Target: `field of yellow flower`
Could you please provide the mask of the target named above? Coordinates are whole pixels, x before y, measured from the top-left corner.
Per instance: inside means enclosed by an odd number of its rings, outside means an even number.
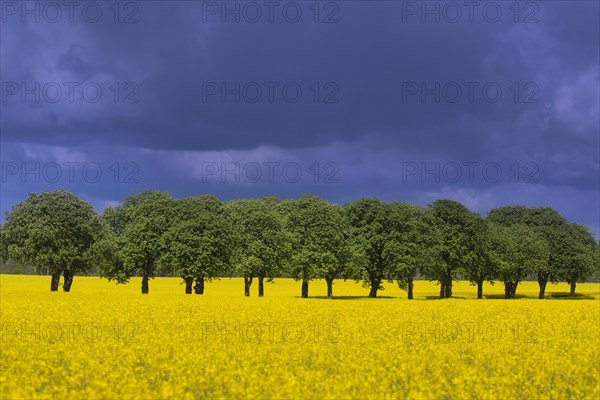
[[[140,295],[138,279],[123,287],[94,277],[76,277],[71,293],[50,292],[48,277],[0,275],[1,322],[2,326],[0,392],[2,399],[182,399],[223,398],[308,399],[325,398],[506,399],[511,398],[600,399],[600,284],[578,284],[578,299],[566,298],[567,284],[550,285],[548,300],[536,300],[537,284],[530,281],[519,286],[516,300],[502,300],[503,288],[498,284],[483,288],[488,299],[475,300],[476,289],[465,282],[456,283],[453,300],[434,300],[439,287],[430,282],[416,281],[414,301],[405,300],[406,293],[389,283],[378,299],[364,298],[368,291],[353,282],[336,281],[333,300],[325,300],[326,282],[311,282],[309,299],[299,298],[300,284],[284,278],[265,286],[265,298],[257,298],[255,285],[250,298],[244,297],[242,279],[224,279],[206,284],[205,295],[185,295],[179,279],[162,277],[151,281],[150,295]]]

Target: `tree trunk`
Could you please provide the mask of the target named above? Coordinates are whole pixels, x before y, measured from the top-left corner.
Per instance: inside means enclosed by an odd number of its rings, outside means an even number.
[[[371,281],[371,286],[369,296],[369,298],[375,298],[377,297],[377,293],[381,282],[380,280],[374,280],[376,281]]]
[[[570,296],[575,296],[576,292],[576,285],[577,283],[578,282],[574,281],[570,283]]]
[[[51,275],[51,291],[58,291],[58,288],[60,280],[61,272],[56,272]]]
[[[505,289],[505,299],[514,299],[515,297],[516,291],[519,281],[504,281]]]
[[[451,298],[452,296],[452,280],[453,279],[449,278],[446,283],[445,288],[445,297],[447,298]]]
[[[445,282],[444,280],[440,280],[440,297],[442,300],[445,296],[446,290],[445,286]]]
[[[505,299],[509,299],[511,298],[512,288],[512,282],[504,280],[505,294]]]
[[[260,297],[264,297],[264,274],[259,274],[258,279],[258,296]]]
[[[545,295],[545,291],[548,279],[548,277],[546,276],[540,275],[538,274],[537,278],[539,286],[539,299],[544,299]]]
[[[250,290],[253,279],[253,277],[248,275],[244,275],[244,278],[245,296],[249,297],[250,295]]]
[[[70,292],[70,290],[73,280],[73,273],[67,269],[64,270],[63,278],[64,276],[63,291],[66,292]]]
[[[327,297],[328,299],[332,299],[332,290],[333,278],[327,278],[326,276],[327,288]]]
[[[477,297],[478,299],[482,299],[483,297],[483,280],[481,280],[477,282]]]
[[[199,277],[201,278],[196,278],[196,284],[194,287],[195,294],[203,294],[204,292],[204,277]]]
[[[308,298],[308,292],[309,284],[308,280],[303,280],[302,283],[302,298]]]
[[[193,284],[193,277],[185,277],[185,285],[186,285],[185,289],[185,293],[188,294],[192,294]]]
[[[142,281],[142,285],[141,290],[142,294],[148,294],[149,292],[149,279],[148,275],[146,271],[144,271]]]
[[[413,280],[412,278],[408,280],[408,299],[413,299],[413,287],[414,285]]]

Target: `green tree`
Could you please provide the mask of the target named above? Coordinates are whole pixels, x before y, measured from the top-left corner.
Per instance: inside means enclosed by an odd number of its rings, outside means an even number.
[[[529,273],[542,269],[549,259],[549,247],[544,237],[528,226],[521,224],[506,226],[490,223],[489,228],[489,256],[496,276],[504,282],[505,288],[505,298],[510,299],[515,297],[517,286]]]
[[[213,196],[198,196],[185,198],[174,202],[169,212],[170,223],[168,228],[163,234],[159,241],[160,255],[157,264],[164,270],[179,273],[185,283],[185,294],[192,294],[192,287],[196,294],[203,294],[205,281],[209,281],[217,276],[219,272],[229,269],[232,257],[234,243],[232,230],[223,213],[223,204]],[[196,284],[192,286],[195,279]]]
[[[477,285],[477,299],[483,299],[483,285],[484,281],[488,280],[493,282],[493,270],[489,255],[489,240],[488,225],[484,219],[478,214],[474,213],[470,231],[472,236],[468,242],[468,250],[466,259],[463,268],[465,277],[469,280],[472,285]]]
[[[440,298],[450,298],[452,294],[452,284],[454,279],[466,272],[465,267],[478,257],[476,253],[479,239],[477,231],[476,217],[465,206],[455,201],[445,199],[436,201],[429,205],[429,209],[438,228],[441,236],[441,243],[438,254],[439,258],[438,262],[432,263],[422,272],[432,280],[437,280],[440,284]]]
[[[91,255],[94,244],[101,239],[105,231],[99,218],[91,205],[69,192],[61,190],[41,193],[42,194],[31,193],[27,199],[14,206],[11,211],[6,213],[6,222],[1,230],[6,251],[2,258],[9,257],[21,265],[27,264],[40,274],[51,274],[51,291],[57,291],[62,273],[64,277],[63,290],[69,293],[74,275],[87,272],[91,265]]]
[[[5,228],[4,224],[0,223],[0,261],[5,264],[8,260],[8,233],[6,229]]]
[[[384,258],[388,264],[393,265],[392,269],[400,288],[407,291],[407,298],[413,300],[414,280],[419,272],[425,265],[429,265],[434,262],[439,250],[440,240],[439,233],[431,218],[431,214],[425,209],[408,203],[391,203],[386,206],[392,222],[392,229],[389,240],[384,251]]]
[[[382,282],[386,280],[390,281],[402,266],[406,267],[402,271],[406,276],[410,275],[410,268],[406,263],[409,257],[409,243],[415,234],[411,219],[406,217],[414,211],[409,205],[400,203],[387,204],[376,199],[362,198],[344,205],[344,209],[350,228],[350,236],[355,257],[360,268],[357,272],[355,278],[363,281],[363,286],[370,288],[369,297],[373,298],[377,297],[377,292],[382,289]]]
[[[226,215],[236,233],[237,242],[234,260],[235,270],[244,277],[244,289],[246,297],[250,295],[250,288],[254,277],[258,277],[258,297],[264,296],[264,282],[265,278],[270,282],[286,268],[290,254],[290,243],[284,219],[277,207],[279,200],[273,197],[269,197],[261,199],[242,199],[229,202],[226,206]]]
[[[567,234],[568,224],[566,220],[554,209],[545,207],[537,207],[527,208],[523,206],[506,206],[493,209],[488,213],[487,220],[496,224],[500,224],[506,226],[511,226],[517,224],[522,224],[531,227],[546,240],[550,250],[549,261],[544,264],[537,264],[537,268],[531,272],[536,274],[539,287],[539,299],[545,298],[545,290],[548,282],[558,282],[560,279],[560,271],[563,261],[567,255],[565,254],[566,248],[563,244],[565,235]]]
[[[593,274],[598,267],[598,262],[596,258],[597,244],[593,235],[587,227],[574,223],[569,223],[564,230],[564,236],[560,243],[561,248],[559,253],[561,257],[557,262],[560,264],[559,273],[560,278],[570,284],[570,295],[575,296],[577,282],[585,282],[588,277]]]
[[[600,239],[596,244],[594,256],[594,264],[595,266],[592,273],[597,277],[600,277]]]
[[[119,283],[124,283],[128,281],[130,275],[126,272],[124,264],[124,259],[122,251],[124,247],[124,233],[126,224],[124,207],[120,206],[114,207],[107,207],[102,214],[101,218],[108,233],[101,241],[98,241],[92,249],[94,259],[99,275],[110,280],[115,280]]]
[[[324,228],[327,241],[322,242],[325,250],[317,266],[317,277],[325,279],[327,286],[327,299],[333,299],[333,284],[335,279],[340,278],[346,279],[355,275],[356,267],[353,255],[354,250],[350,244],[349,229],[348,223],[341,206],[333,204],[329,205],[323,210],[325,223]]]
[[[346,262],[347,249],[345,245],[345,222],[339,208],[330,204],[326,201],[312,195],[304,195],[298,200],[287,200],[280,203],[280,208],[286,217],[287,229],[289,233],[292,253],[290,258],[289,271],[292,277],[303,282],[301,294],[303,298],[308,297],[309,281],[322,276],[326,279],[328,287],[328,297],[331,297],[333,281],[343,269]]]
[[[385,247],[391,232],[390,227],[385,224],[386,215],[385,204],[377,199],[369,198],[362,198],[344,205],[344,211],[350,227],[350,238],[357,262],[361,268],[357,271],[355,278],[363,281],[363,286],[370,287],[369,297],[376,297],[377,291],[382,289],[381,283],[392,275],[392,269],[397,261],[389,256],[385,260],[384,255]],[[394,264],[389,263],[391,260]]]
[[[101,276],[119,283],[127,283],[133,275],[139,272],[142,277],[141,292],[146,295],[149,291],[149,279],[155,277],[158,271],[158,265],[157,261],[160,255],[160,239],[169,226],[169,212],[174,200],[169,193],[148,190],[136,195],[132,195],[123,200],[119,206],[107,208],[103,215],[104,220],[108,222],[110,231],[115,235],[115,242],[117,250],[117,256],[113,258],[114,263],[101,263],[99,270]]]

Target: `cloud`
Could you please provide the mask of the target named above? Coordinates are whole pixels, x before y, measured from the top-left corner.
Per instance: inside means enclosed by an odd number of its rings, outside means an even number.
[[[402,2],[341,2],[317,15],[304,2],[301,22],[289,23],[278,9],[271,23],[264,12],[260,22],[250,23],[240,14],[240,22],[222,22],[220,12],[207,14],[202,2],[138,2],[137,23],[115,23],[107,5],[101,21],[89,24],[77,12],[73,24],[66,17],[57,23],[25,23],[10,14],[0,27],[2,86],[2,163],[75,162],[100,165],[102,180],[65,182],[65,186],[90,199],[100,208],[144,188],[167,190],[179,196],[213,192],[224,199],[272,194],[291,198],[310,191],[340,203],[362,196],[427,204],[437,196],[459,199],[482,213],[501,202],[530,204],[546,203],[590,226],[598,226],[600,160],[598,3],[591,2],[540,2],[535,23],[524,23],[523,8],[516,23],[507,2],[500,20],[492,24],[477,10],[471,23],[466,16],[452,24],[444,13],[437,24],[433,15],[407,14]],[[4,182],[0,197],[4,211],[32,190],[48,190],[61,184],[11,178]],[[264,163],[277,162],[279,181],[232,181],[220,182],[222,165],[251,173],[254,162],[263,168],[261,177],[269,175]],[[288,162],[302,166],[302,180],[293,183],[281,171]],[[489,182],[482,169],[495,163],[503,170],[499,182]],[[455,164],[462,168],[462,178],[452,183],[446,178]],[[476,165],[478,179],[466,179],[465,163]],[[421,183],[422,171],[439,168],[439,183],[429,173]],[[324,16],[333,11],[338,23],[323,23]],[[37,83],[41,89],[22,98],[22,88],[35,89]],[[332,173],[340,182],[328,184],[321,182]],[[57,86],[63,91],[59,101],[52,101]],[[215,163],[220,170],[203,180]],[[136,182],[122,182],[128,175],[138,178]]]

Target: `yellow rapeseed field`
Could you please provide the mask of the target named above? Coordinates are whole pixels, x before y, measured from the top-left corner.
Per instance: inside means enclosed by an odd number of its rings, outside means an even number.
[[[310,282],[310,299],[300,299],[300,284],[285,278],[265,286],[265,298],[257,298],[255,284],[250,298],[244,297],[242,279],[223,279],[206,284],[205,295],[185,295],[179,278],[159,278],[150,282],[150,295],[141,295],[139,279],[123,286],[93,277],[76,277],[71,293],[49,292],[49,277],[6,275],[0,277],[1,322],[2,326],[0,391],[2,399],[198,399],[202,398],[327,399],[409,398],[420,399],[564,399],[600,399],[600,284],[579,284],[577,299],[567,299],[567,284],[549,285],[547,300],[536,300],[537,284],[530,281],[519,286],[516,300],[502,300],[502,284],[484,286],[485,300],[475,300],[476,288],[463,281],[455,284],[454,299],[436,301],[437,285],[419,280],[415,286],[415,300],[409,301],[398,287],[388,283],[377,299],[365,298],[368,290],[353,282],[335,281],[333,301],[325,299],[325,281]]]

